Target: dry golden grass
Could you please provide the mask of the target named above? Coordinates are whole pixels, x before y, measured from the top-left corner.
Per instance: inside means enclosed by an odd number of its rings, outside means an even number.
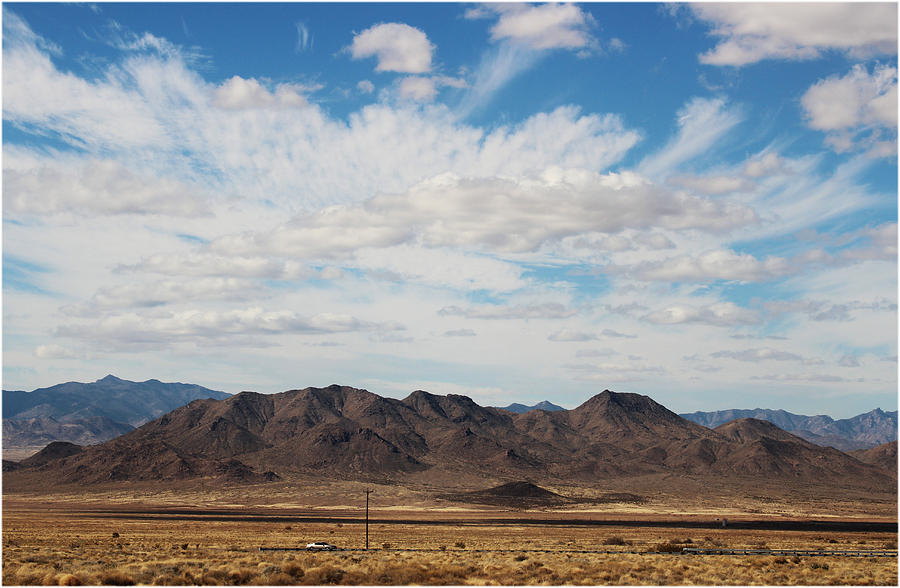
[[[485,517],[540,518],[674,518],[672,505],[657,505],[657,512],[508,512],[481,508],[448,510],[411,490],[382,488],[371,518],[387,519],[369,526],[369,547],[391,549],[313,553],[302,551],[258,551],[258,547],[296,546],[322,539],[347,549],[364,547],[364,525],[350,522],[312,523],[295,520],[299,515],[362,516],[361,504],[353,502],[364,486],[356,483],[327,483],[318,488],[288,489],[267,493],[255,488],[219,489],[203,493],[195,491],[120,489],[102,492],[62,494],[50,497],[19,493],[3,496],[3,583],[22,585],[326,585],[330,584],[369,585],[493,585],[699,585],[897,585],[897,560],[889,558],[664,555],[576,553],[580,550],[652,551],[685,547],[873,549],[896,548],[897,535],[887,533],[840,533],[709,529],[513,524],[483,524]],[[264,521],[251,516],[244,520],[197,520],[179,515],[161,516],[153,511],[177,508],[206,512],[213,507],[271,517]],[[431,520],[436,524],[403,524],[397,521],[409,518]],[[861,518],[866,508],[861,502],[851,514]],[[468,522],[460,525],[443,525],[448,518]],[[393,551],[397,549],[434,549],[430,552]],[[529,549],[550,549],[554,553],[533,553]],[[478,549],[503,549],[511,552],[482,552]]]

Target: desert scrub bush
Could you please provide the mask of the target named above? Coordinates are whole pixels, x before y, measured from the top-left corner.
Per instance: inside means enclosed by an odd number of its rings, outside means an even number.
[[[682,552],[682,545],[675,543],[670,542],[658,543],[649,547],[646,551],[650,552],[671,553]]]
[[[294,585],[294,578],[287,574],[283,572],[280,572],[268,575],[267,575],[263,583],[270,586],[275,586]]]
[[[619,536],[610,536],[605,539],[602,543],[603,545],[616,546],[621,546],[632,545],[632,541],[626,541],[623,537]]]
[[[118,570],[110,570],[99,573],[99,584],[122,586],[134,585],[135,581],[133,577]]]
[[[295,562],[291,561],[282,566],[283,572],[289,575],[294,579],[298,579],[303,577],[305,573],[304,568],[299,564]]]
[[[230,583],[237,585],[246,584],[255,576],[255,571],[245,568],[236,568],[238,569],[233,569],[228,572],[227,577]]]
[[[335,584],[339,583],[346,573],[343,569],[338,568],[330,564],[324,564],[324,565],[307,570],[303,579],[307,583],[316,585]]]
[[[79,586],[83,584],[77,575],[65,573],[67,574],[60,574],[56,579],[56,585],[61,586]]]
[[[466,546],[465,542],[461,541],[457,541],[454,545],[455,547],[460,549],[464,549]]]

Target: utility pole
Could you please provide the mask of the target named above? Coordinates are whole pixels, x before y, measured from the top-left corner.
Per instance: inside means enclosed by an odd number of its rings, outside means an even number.
[[[369,508],[369,494],[374,491],[367,489],[365,490],[366,496],[366,515],[365,532],[366,536],[365,543],[365,549],[368,550],[369,546],[369,534],[368,530]]]

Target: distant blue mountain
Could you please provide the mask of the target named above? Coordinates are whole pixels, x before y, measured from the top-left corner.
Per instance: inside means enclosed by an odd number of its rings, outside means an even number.
[[[818,445],[829,446],[845,451],[872,448],[898,439],[898,411],[889,412],[878,409],[846,419],[836,420],[826,415],[807,416],[795,414],[782,410],[758,409],[733,409],[720,411],[687,413],[679,415],[700,425],[712,428],[739,418],[753,418],[770,422],[782,429]]]
[[[532,410],[559,411],[567,410],[546,400],[532,406],[528,406],[518,403],[513,403],[504,407],[496,407],[498,408],[519,414],[528,412]]]
[[[102,442],[119,435],[197,399],[208,398],[222,400],[231,395],[192,384],[164,383],[154,379],[143,382],[132,382],[109,375],[93,383],[69,382],[28,392],[2,390],[3,442],[4,448],[37,446],[56,440],[89,444]]]
[[[198,385],[178,383],[164,383],[154,379],[143,382],[132,382],[109,375],[92,383],[69,382],[28,392],[3,390],[2,418],[23,419],[37,417],[49,417],[59,422],[79,418],[102,416],[117,422],[128,424],[135,427],[199,398],[223,399],[229,397],[227,393],[211,390]]]

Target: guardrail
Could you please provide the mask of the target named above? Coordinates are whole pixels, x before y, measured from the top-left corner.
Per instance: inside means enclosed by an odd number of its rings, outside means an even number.
[[[894,550],[827,550],[823,549],[817,550],[779,549],[741,549],[719,548],[683,548],[680,553],[698,555],[773,555],[796,556],[816,556],[873,557],[898,557],[898,551]]]
[[[774,549],[684,548],[679,551],[636,551],[614,550],[568,550],[564,549],[552,550],[528,549],[464,549],[412,548],[373,548],[368,550],[360,548],[340,548],[333,551],[344,552],[435,552],[504,553],[563,553],[621,555],[699,555],[782,556],[822,557],[826,556],[843,557],[898,557],[898,550],[832,550]],[[259,551],[310,551],[320,554],[321,550],[308,550],[304,547],[258,547]]]

